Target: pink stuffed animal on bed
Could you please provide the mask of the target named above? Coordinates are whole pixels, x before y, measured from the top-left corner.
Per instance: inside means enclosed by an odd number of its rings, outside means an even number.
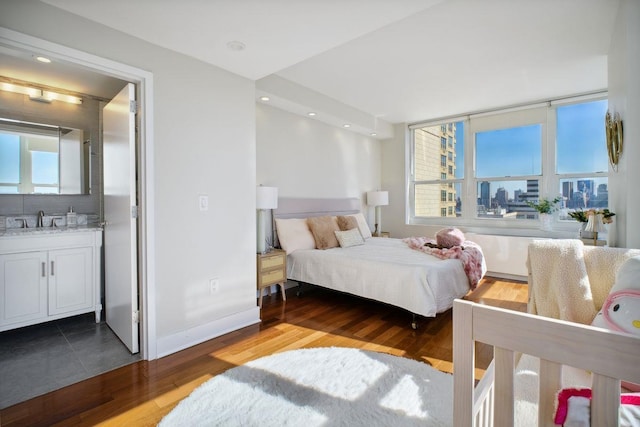
[[[446,248],[450,248],[456,246],[461,246],[465,241],[465,237],[462,231],[456,228],[447,228],[439,230],[436,234],[436,241],[437,245]]]

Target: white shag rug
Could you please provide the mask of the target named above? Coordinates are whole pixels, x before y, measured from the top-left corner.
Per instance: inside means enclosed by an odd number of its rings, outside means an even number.
[[[205,382],[182,401],[159,423],[160,427],[179,426],[383,426],[452,426],[453,376],[437,370],[422,362],[381,353],[348,348],[333,347],[304,349],[285,352],[262,358],[229,370]]]

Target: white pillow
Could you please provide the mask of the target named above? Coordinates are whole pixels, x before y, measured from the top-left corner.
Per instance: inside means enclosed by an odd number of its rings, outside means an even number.
[[[296,218],[288,219],[279,219],[275,219],[277,233],[281,248],[288,254],[289,254],[299,249],[315,249],[315,241],[313,235],[308,227],[306,219],[300,219]]]
[[[334,232],[339,243],[340,247],[345,248],[358,245],[364,245],[364,240],[358,228],[354,228],[346,231],[336,231]]]
[[[346,216],[351,216],[355,217],[358,223],[358,227],[363,238],[366,239],[372,237],[372,234],[368,224],[362,213],[360,211],[360,213],[348,215]]]

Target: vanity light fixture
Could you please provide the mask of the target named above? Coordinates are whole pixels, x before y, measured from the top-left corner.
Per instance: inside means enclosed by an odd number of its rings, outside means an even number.
[[[6,82],[0,82],[0,90],[19,94],[28,95],[31,100],[49,103],[53,101],[61,101],[77,105],[82,104],[82,98],[77,96],[63,94],[47,90],[38,89]]]

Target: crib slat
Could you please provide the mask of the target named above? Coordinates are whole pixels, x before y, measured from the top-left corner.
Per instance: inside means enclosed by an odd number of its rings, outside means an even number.
[[[562,365],[544,359],[540,359],[539,390],[538,423],[538,427],[553,427],[557,425],[554,423],[555,409],[555,398],[557,391],[561,389],[561,381]]]
[[[514,420],[514,374],[515,364],[513,351],[506,349],[494,347],[495,371],[495,383],[494,387],[495,397],[494,417],[496,427],[509,427],[513,426]]]
[[[591,418],[591,426],[619,426],[620,387],[620,381],[616,379],[597,374],[593,374],[592,385]]]
[[[474,417],[473,410],[474,382],[475,356],[475,345],[473,339],[473,322],[472,318],[473,310],[473,306],[465,301],[459,301],[453,313],[453,345],[454,396],[459,396],[454,401],[453,423],[455,427],[466,427],[474,425],[473,421]]]

